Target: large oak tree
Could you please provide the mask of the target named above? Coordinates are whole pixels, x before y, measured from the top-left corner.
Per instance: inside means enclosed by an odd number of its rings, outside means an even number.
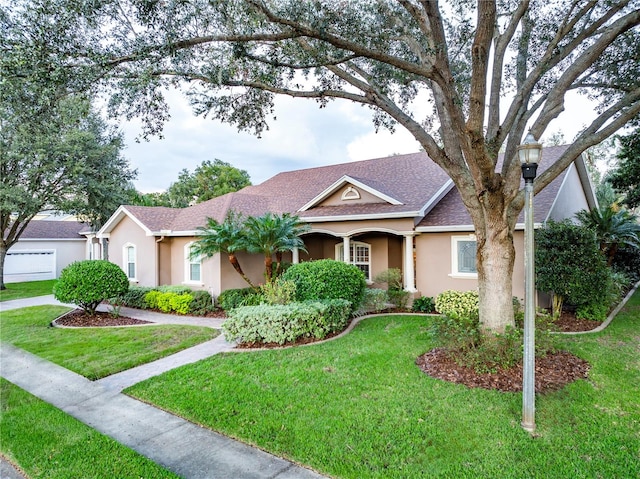
[[[76,28],[64,34],[65,42],[57,53],[54,38],[50,47],[57,55],[61,77],[76,69],[75,84],[84,79],[86,85],[108,84],[113,90],[111,106],[114,112],[144,118],[147,133],[157,132],[168,116],[162,93],[169,85],[185,86],[196,113],[210,115],[256,133],[266,128],[276,95],[315,99],[322,105],[337,98],[371,107],[376,127],[402,126],[412,133],[431,158],[451,176],[473,221],[478,242],[477,255],[481,322],[486,328],[500,331],[513,322],[511,295],[514,258],[513,231],[524,202],[516,151],[528,129],[538,139],[564,109],[568,92],[581,91],[599,103],[596,119],[586,126],[560,158],[535,180],[534,191],[540,191],[584,151],[617,131],[640,113],[640,37],[640,3],[636,0],[477,0],[454,0],[441,4],[428,0],[303,1],[299,0],[176,1],[148,2],[130,1],[73,2],[65,0],[40,0],[24,3],[52,13],[63,11],[79,15]],[[69,46],[82,33],[83,45]],[[498,152],[503,151],[505,161],[498,165]]]

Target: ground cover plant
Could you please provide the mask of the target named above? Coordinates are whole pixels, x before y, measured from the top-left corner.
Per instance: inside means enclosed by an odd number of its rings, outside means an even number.
[[[5,380],[0,378],[1,415],[0,420],[0,452],[13,463],[18,465],[31,479],[108,478],[132,479],[145,478],[177,478],[177,476],[132,450],[101,434],[63,412]]]
[[[429,377],[414,364],[418,356],[434,347],[428,331],[429,316],[385,316],[363,320],[348,336],[313,346],[268,351],[228,353],[168,372],[127,389],[128,393],[210,428],[339,478],[494,477],[508,478],[535,477],[563,478],[634,477],[640,476],[640,411],[637,400],[637,386],[640,382],[640,361],[637,353],[640,342],[640,292],[633,299],[603,333],[562,337],[560,346],[592,364],[588,379],[577,381],[560,390],[537,396],[536,431],[534,438],[521,428],[521,394],[469,388]]]
[[[6,283],[6,290],[0,290],[0,302],[4,301],[48,295],[51,295],[55,284],[57,280],[46,280],[42,281],[38,281],[14,283]]]
[[[149,326],[132,328],[89,328],[75,329],[50,327],[49,323],[70,309],[62,306],[36,306],[3,312],[0,339],[55,363],[93,380],[161,358],[215,337],[220,333],[212,328],[176,325]]]

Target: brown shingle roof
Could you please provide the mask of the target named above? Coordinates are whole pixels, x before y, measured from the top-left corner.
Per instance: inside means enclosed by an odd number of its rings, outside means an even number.
[[[20,239],[86,239],[79,233],[86,228],[86,224],[74,221],[61,221],[39,220],[32,220],[26,227]]]
[[[448,175],[422,152],[292,171],[280,173],[258,185],[249,186],[237,192],[227,194],[184,209],[152,207],[126,206],[128,211],[153,232],[164,230],[187,233],[205,225],[208,216],[222,222],[228,211],[233,210],[246,215],[257,216],[268,212],[297,214],[302,218],[324,218],[360,215],[410,215],[420,210],[437,196],[449,181]],[[322,206],[321,201],[304,211],[299,211],[346,175],[372,189],[401,202],[399,206],[383,202],[377,203]],[[439,201],[418,226],[455,226],[472,224],[470,218],[463,205],[457,190],[453,189]],[[564,172],[546,188],[536,196],[535,222],[543,221],[551,208],[565,174]],[[545,148],[540,173],[547,166],[553,163],[567,147]]]

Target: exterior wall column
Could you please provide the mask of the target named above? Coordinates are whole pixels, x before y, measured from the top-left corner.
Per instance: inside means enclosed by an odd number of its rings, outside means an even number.
[[[298,264],[299,262],[299,248],[295,247],[292,251],[292,264]]]
[[[343,261],[348,264],[352,263],[351,262],[350,253],[350,238],[349,236],[345,236],[344,238],[343,236],[343,246],[344,254]]]
[[[404,239],[404,290],[411,292],[417,292],[415,285],[414,251],[413,241],[414,233],[409,234],[405,234]]]

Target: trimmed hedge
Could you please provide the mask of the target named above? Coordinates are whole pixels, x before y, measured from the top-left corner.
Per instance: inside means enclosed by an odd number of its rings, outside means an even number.
[[[247,306],[236,308],[230,311],[228,319],[223,323],[222,328],[227,341],[242,343],[271,343],[284,344],[288,342],[293,342],[300,338],[313,337],[320,340],[333,332],[340,331],[346,327],[350,317],[351,303],[343,299],[316,301],[296,302],[285,305],[278,304],[272,305],[263,304],[255,306]]]
[[[106,260],[86,260],[74,262],[62,270],[61,275],[54,287],[53,292],[56,299],[63,302],[76,304],[90,314],[95,314],[96,309],[101,302],[110,298],[121,297],[128,291],[129,285],[128,279],[120,267]]]
[[[478,303],[478,291],[471,291],[463,292],[451,290],[447,290],[439,294],[436,298],[435,303],[435,307],[438,312],[444,315],[456,318],[464,317],[465,318],[477,316],[479,308]]]
[[[364,274],[358,267],[339,261],[328,259],[293,264],[282,276],[282,280],[293,281],[296,286],[296,301],[335,299],[343,299],[349,301],[352,305],[352,311],[358,309],[361,305],[366,287],[366,282]]]
[[[262,296],[260,292],[253,288],[247,287],[249,288],[235,289],[229,289],[222,292],[217,299],[218,304],[223,310],[228,311],[238,307],[244,306],[259,305],[262,301]]]

